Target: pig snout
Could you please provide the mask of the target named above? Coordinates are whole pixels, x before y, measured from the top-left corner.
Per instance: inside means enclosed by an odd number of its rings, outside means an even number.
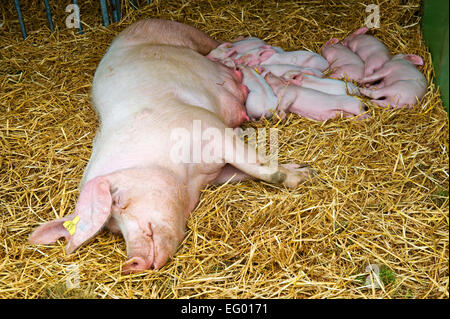
[[[125,275],[139,272],[150,269],[154,269],[154,267],[152,261],[144,257],[136,256],[131,258],[125,263],[125,264],[122,269],[122,273]]]
[[[122,269],[122,274],[128,274],[138,272],[149,269],[155,269],[154,260],[155,262],[155,248],[153,236],[152,224],[149,222],[145,230],[140,227],[130,227],[130,225],[125,226],[128,227],[123,232],[127,246],[127,252],[129,259],[125,263]]]
[[[142,271],[150,269],[159,269],[164,265],[175,251],[179,243],[184,238],[184,231],[179,229],[173,224],[167,224],[158,217],[157,221],[148,223],[146,227],[141,226],[144,222],[138,219],[137,224],[131,225],[122,219],[122,225],[124,229],[122,231],[127,247],[128,260],[124,264],[122,270],[123,275]]]
[[[107,226],[119,229],[125,241],[128,259],[124,264],[122,270],[123,275],[150,269],[159,269],[166,263],[184,237],[186,221],[184,217],[186,194],[179,189],[178,181],[167,170],[165,173],[147,169],[145,170],[133,170],[116,173],[117,177],[112,178],[114,191],[112,195],[112,213],[111,220],[115,220]],[[157,183],[158,187],[151,185],[149,181]]]

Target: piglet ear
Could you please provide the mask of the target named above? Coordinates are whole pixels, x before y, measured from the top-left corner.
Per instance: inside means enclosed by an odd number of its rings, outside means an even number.
[[[402,58],[408,61],[413,64],[418,65],[423,65],[423,60],[420,56],[412,54],[406,54],[402,55]]]
[[[302,73],[299,73],[295,75],[289,79],[289,83],[291,83],[295,85],[300,86],[302,85],[303,79],[304,78]]]
[[[234,45],[230,42],[225,42],[221,44],[217,47],[222,48],[230,48]]]
[[[263,62],[271,57],[275,52],[276,51],[272,48],[266,48],[262,50],[258,53],[258,54],[260,58],[260,63]]]
[[[270,72],[268,72],[264,78],[265,80],[273,90],[275,90],[279,88],[284,85],[285,85],[286,82],[281,79],[281,78],[274,75]]]
[[[326,42],[323,46],[324,47],[331,45],[337,44],[339,41],[339,39],[337,38],[332,38]]]
[[[97,177],[86,183],[80,195],[74,213],[59,219],[45,223],[36,229],[29,238],[31,244],[48,244],[56,242],[59,238],[64,237],[68,242],[66,249],[67,253],[72,253],[85,242],[96,235],[102,228],[110,216],[111,211],[112,199],[110,191],[110,185],[108,181],[105,177]]]
[[[360,28],[353,32],[352,35],[357,35],[364,34],[368,32],[369,28],[365,27],[361,27],[363,28]]]
[[[237,53],[237,49],[235,48],[230,48],[226,54],[225,53],[225,58],[230,57],[235,54]]]

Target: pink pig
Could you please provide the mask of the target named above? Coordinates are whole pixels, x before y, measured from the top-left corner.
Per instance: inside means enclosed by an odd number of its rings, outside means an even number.
[[[428,84],[425,77],[414,65],[423,65],[423,59],[417,55],[407,54],[397,54],[380,69],[371,75],[364,78],[362,84],[369,84],[375,82],[381,81],[373,87],[360,89],[361,93],[372,98],[372,102],[380,106],[392,106],[401,107],[406,106],[411,107],[425,95]]]
[[[328,66],[328,61],[318,54],[313,52],[302,50],[297,51],[283,52],[282,53],[278,52],[273,53],[269,58],[265,59],[260,63],[261,65],[278,64],[289,64],[316,69],[320,71],[324,71]],[[264,56],[264,51],[260,54]]]
[[[232,60],[231,56],[235,54],[235,52],[232,48],[232,43],[228,42],[226,42],[221,44],[216,48],[210,51],[208,55],[206,57],[212,61],[220,62],[227,66],[231,68],[235,68],[234,58]]]
[[[352,51],[341,43],[339,41],[337,38],[333,38],[326,42],[321,51],[322,56],[326,58],[326,59],[330,64],[331,73],[326,76],[331,78],[340,79],[344,78],[358,82],[360,82],[364,75],[364,70],[365,66],[364,63],[359,56]]]
[[[120,33],[114,40],[96,70],[92,86],[92,102],[100,118],[100,128],[94,140],[92,153],[80,186],[80,193],[74,212],[62,218],[47,222],[36,229],[29,238],[32,244],[51,244],[64,237],[67,241],[66,251],[70,254],[105,228],[123,235],[127,246],[128,261],[121,268],[125,274],[163,266],[183,239],[187,220],[199,200],[201,190],[208,184],[252,178],[293,187],[310,177],[310,170],[295,165],[286,167],[271,164],[252,147],[244,143],[231,128],[240,125],[246,117],[244,104],[246,92],[236,73],[219,63],[213,62],[203,56],[220,44],[197,29],[174,21],[151,19],[136,22]],[[191,160],[198,154],[191,145],[191,141],[201,149],[208,147],[212,152],[210,160]],[[200,136],[211,128],[221,133],[215,144]],[[188,152],[190,160],[175,154],[180,146]],[[250,154],[255,161],[245,159]]]
[[[262,117],[266,117],[270,118],[272,115],[271,110],[275,111],[277,104],[277,98],[274,94],[271,87],[267,83],[262,76],[258,72],[253,69],[243,66],[241,66],[240,69],[243,74],[243,84],[246,85],[249,91],[245,106],[246,106],[247,113],[252,120],[260,119]]]
[[[249,51],[266,45],[268,44],[258,38],[251,37],[234,42],[226,42],[221,44],[216,48],[210,51],[210,52],[206,57],[210,59],[219,61],[232,56],[236,58]]]
[[[287,80],[296,76],[300,74],[309,74],[321,78],[324,76],[322,72],[316,69],[312,68],[303,67],[295,65],[283,64],[267,64],[260,67],[261,73],[263,77],[269,72],[277,76]]]
[[[275,49],[273,49],[270,45],[266,45],[261,47],[260,47],[250,50],[246,52],[237,59],[235,59],[235,63],[242,65],[252,67],[260,65],[262,62],[266,60],[274,54],[276,53]]]
[[[238,59],[235,63],[251,66],[263,65],[284,64],[288,64],[308,68],[312,68],[321,71],[325,70],[328,66],[328,62],[321,56],[313,52],[301,50],[286,52],[285,51],[281,52],[270,46],[265,46],[249,51]]]
[[[302,74],[295,76],[288,81],[296,85],[334,95],[348,95],[346,94],[355,95],[361,95],[357,86],[350,82],[346,82],[339,80],[335,79],[323,78],[318,78],[314,76],[306,74]]]
[[[230,67],[235,67],[235,64],[239,62],[235,60],[238,59],[244,55],[248,55],[247,59],[263,49],[274,48],[272,49],[278,52],[283,52],[283,50],[277,47],[272,47],[262,40],[254,37],[249,37],[247,38],[243,38],[235,42],[229,42],[223,43],[209,53],[206,57],[214,61],[218,61]]]
[[[347,37],[343,40],[343,44],[349,48],[359,56],[365,64],[364,72],[364,76],[368,76],[383,66],[383,64],[390,60],[391,56],[389,52],[383,43],[374,37],[369,35],[364,34],[368,31],[368,27],[364,27],[357,30],[352,34]]]
[[[234,42],[232,48],[235,54],[237,55],[234,57],[238,58],[247,53],[250,51],[263,47],[266,48],[271,47],[271,46],[262,40],[254,37],[249,37],[238,41]],[[275,51],[279,51],[279,50],[283,51],[280,48],[276,47],[272,47]]]
[[[288,111],[310,119],[321,121],[327,120],[335,117],[342,113],[347,117],[363,113],[363,105],[358,99],[347,95],[332,95],[312,89],[299,86],[293,85],[269,73],[265,78],[267,82],[272,88],[276,96],[280,99],[277,110],[280,117],[283,119]]]

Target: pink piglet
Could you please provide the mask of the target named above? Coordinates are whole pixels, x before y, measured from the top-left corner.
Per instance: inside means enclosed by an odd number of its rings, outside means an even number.
[[[380,82],[375,85],[373,85],[368,88],[361,88],[360,91],[363,94],[372,98],[372,102],[380,106],[386,106],[390,105],[396,107],[412,106],[425,95],[428,84],[425,77],[414,65],[423,65],[423,59],[417,55],[407,54],[397,54],[380,69],[371,75],[366,77],[362,81],[363,84],[370,84],[376,82]]]
[[[360,57],[365,64],[364,72],[364,76],[368,76],[370,75],[382,67],[385,63],[391,59],[391,55],[384,44],[373,36],[365,34],[368,30],[367,26],[357,30],[352,34],[344,39],[343,44],[349,48]]]
[[[321,54],[330,64],[331,73],[327,76],[335,79],[340,79],[344,78],[358,82],[360,82],[364,75],[364,70],[365,66],[361,58],[347,47],[340,43],[337,38],[332,38],[323,45],[321,52]]]
[[[265,79],[279,99],[279,103],[277,109],[277,113],[283,119],[288,111],[314,120],[322,121],[330,119],[343,114],[347,117],[358,115],[362,118],[368,117],[365,115],[361,115],[364,111],[363,104],[357,98],[346,95],[333,95],[312,89],[294,85],[290,85],[290,83],[268,72]]]

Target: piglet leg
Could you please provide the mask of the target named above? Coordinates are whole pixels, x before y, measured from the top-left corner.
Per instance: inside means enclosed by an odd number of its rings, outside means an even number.
[[[391,71],[389,68],[381,68],[381,69],[368,76],[364,77],[361,82],[361,84],[366,86],[370,84],[381,80],[381,81],[387,76],[388,76]],[[379,89],[380,87],[381,89],[382,85],[377,85]]]

